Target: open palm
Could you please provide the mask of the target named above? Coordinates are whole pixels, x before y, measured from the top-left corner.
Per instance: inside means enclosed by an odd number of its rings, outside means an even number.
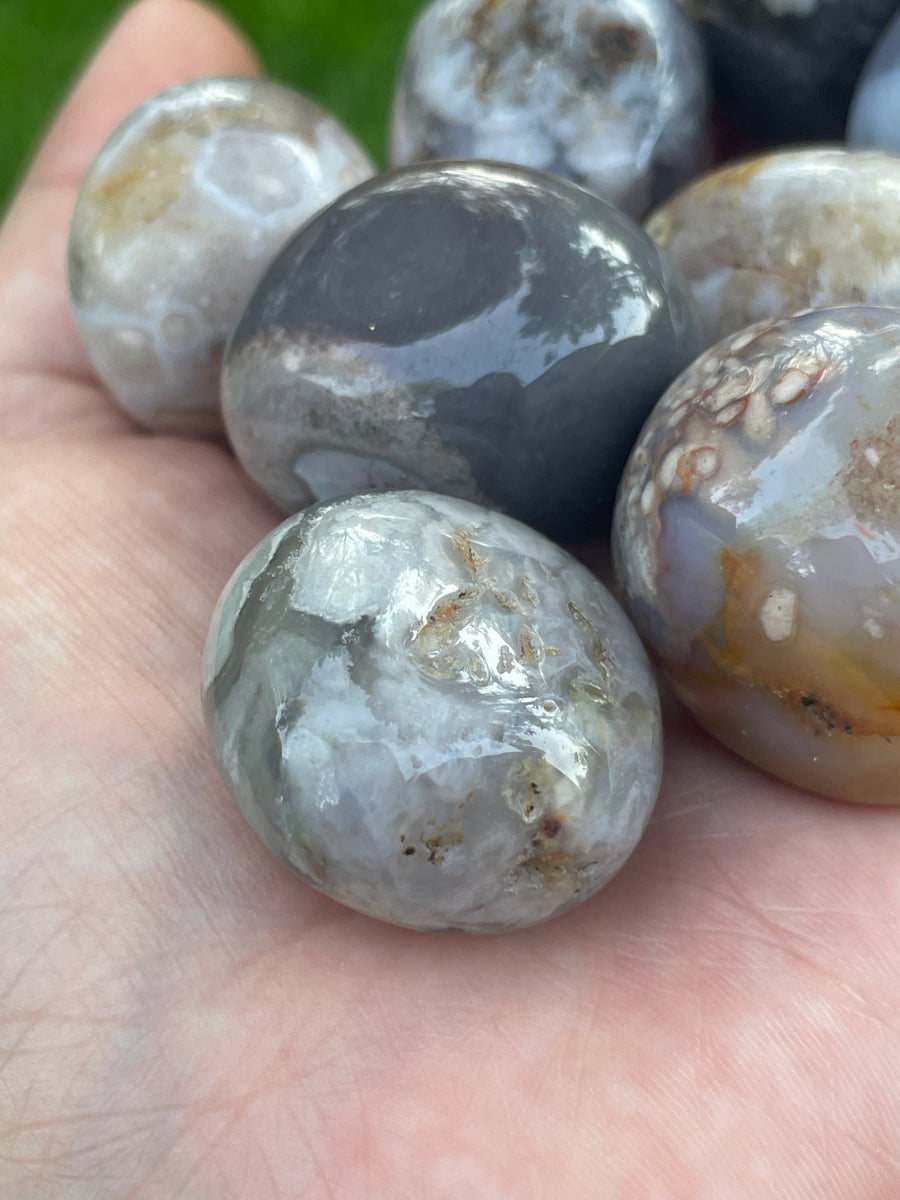
[[[235,34],[190,0],[146,0],[124,17],[53,130],[0,238],[0,1194],[13,1200],[496,1200],[731,1200],[887,1200],[900,1194],[900,813],[837,806],[772,783],[717,748],[677,711],[670,712],[666,783],[655,820],[631,863],[600,896],[555,923],[499,939],[422,935],[382,926],[320,897],[268,857],[231,804],[206,747],[197,695],[201,644],[216,596],[239,559],[276,520],[223,448],[138,434],[111,405],[83,359],[65,303],[64,236],[77,184],[104,135],[144,96],[189,75],[252,71],[252,59]]]

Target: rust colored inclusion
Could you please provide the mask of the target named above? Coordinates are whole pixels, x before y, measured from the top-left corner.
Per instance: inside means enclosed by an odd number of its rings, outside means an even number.
[[[562,822],[557,818],[551,815],[544,815],[540,821],[540,831],[546,838],[551,839],[556,837],[562,828]]]
[[[800,614],[793,634],[775,643],[767,639],[760,624],[759,610],[777,582],[757,550],[737,551],[723,547],[719,558],[726,599],[713,626],[699,631],[693,643],[702,660],[697,664],[667,663],[675,678],[690,679],[701,688],[713,681],[764,689],[779,698],[792,715],[818,734],[892,738],[900,735],[900,677],[885,663],[877,663],[871,656],[862,664],[859,645],[832,635]]]
[[[893,529],[900,526],[900,434],[900,424],[896,418],[889,422],[881,436],[871,437],[862,442],[855,438],[850,447],[850,463],[837,479],[846,493],[851,507],[863,521],[884,525],[888,521]]]

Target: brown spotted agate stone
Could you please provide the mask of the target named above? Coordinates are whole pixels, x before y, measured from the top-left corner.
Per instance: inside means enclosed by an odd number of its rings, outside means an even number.
[[[649,418],[626,468],[616,508],[614,542],[617,575],[636,625],[666,670],[676,692],[708,730],[732,749],[776,776],[831,797],[863,803],[900,803],[900,309],[849,306],[799,314],[786,320],[756,325],[716,345],[674,382]]]

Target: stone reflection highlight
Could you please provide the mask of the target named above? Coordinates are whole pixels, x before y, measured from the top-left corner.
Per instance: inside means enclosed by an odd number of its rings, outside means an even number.
[[[852,802],[900,803],[900,413],[900,310],[852,305],[802,314],[781,322],[757,325],[721,343],[703,356],[670,387],[646,425],[628,463],[617,503],[614,538],[616,570],[635,624],[665,668],[679,696],[714,735],[757,765],[799,786]]]

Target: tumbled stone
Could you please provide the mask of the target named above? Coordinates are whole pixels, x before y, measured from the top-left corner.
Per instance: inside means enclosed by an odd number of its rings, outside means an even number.
[[[897,0],[679,0],[683,8],[700,24],[709,52],[716,92],[740,128],[751,130],[766,143],[841,137],[853,88],[869,52],[896,9]]]
[[[854,93],[847,125],[847,140],[851,145],[877,147],[894,152],[900,151],[900,25],[900,11],[886,29],[866,63]]]
[[[699,346],[696,317],[684,283],[649,238],[611,205],[566,181],[528,168],[486,163],[444,163],[401,168],[358,187],[315,218],[286,246],[257,288],[229,343],[223,376],[223,410],[229,438],[246,470],[286,512],[332,496],[377,488],[421,487],[496,507],[559,536],[602,529],[611,509],[617,480],[640,424],[668,383],[693,358]]]
[[[280,246],[309,216],[349,187],[371,176],[375,168],[349,133],[309,99],[271,82],[237,78],[210,78],[179,85],[145,102],[116,130],[101,151],[84,181],[73,217],[69,246],[69,277],[76,324],[93,365],[118,402],[140,423],[155,430],[202,435],[220,431],[219,376],[224,342],[249,293]]]
[[[249,555],[228,584],[212,623],[204,663],[205,712],[213,749],[234,798],[259,837],[301,877],[332,898],[370,915],[413,928],[493,932],[526,926],[556,915],[595,893],[622,865],[636,845],[655,801],[661,770],[660,718],[654,681],[640,642],[618,605],[587,569],[542,536],[502,515],[448,497],[401,491],[325,502],[284,522]]]
[[[707,345],[760,319],[783,317],[804,309],[846,303],[900,304],[900,158],[887,153],[817,147],[772,154],[725,166],[694,183],[651,216],[645,228],[673,259],[685,277],[705,321]]]
[[[624,476],[616,511],[614,551],[617,571],[632,617],[683,700],[707,729],[733,750],[774,775],[830,797],[863,803],[900,803],[900,414],[900,309],[851,306],[812,312],[742,331],[705,354],[669,388],[641,434]]]
[[[564,0],[536,5],[533,0],[437,0],[423,11],[410,37],[396,90],[389,157],[394,165],[429,159],[494,158],[552,171],[581,184],[638,218],[699,170],[707,162],[709,145],[708,89],[705,57],[695,30],[673,0]]]

